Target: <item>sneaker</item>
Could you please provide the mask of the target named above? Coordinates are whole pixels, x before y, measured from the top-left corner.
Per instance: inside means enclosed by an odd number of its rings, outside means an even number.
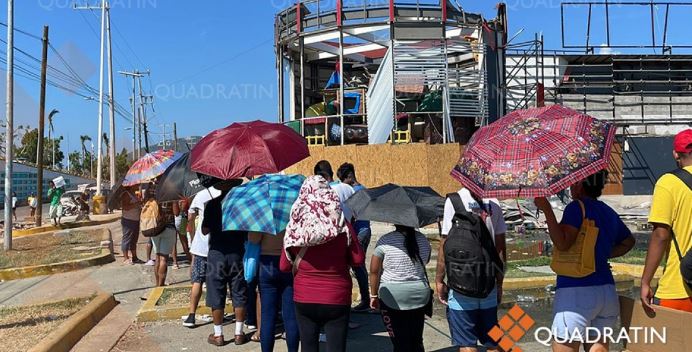
[[[246,329],[251,330],[257,330],[257,326],[255,325],[251,325],[245,324]]]
[[[352,312],[361,313],[369,312],[372,310],[371,309],[368,303],[364,302],[361,302],[361,303],[351,308]]]
[[[149,266],[153,266],[155,265],[155,261],[150,259],[151,260],[149,260],[143,265]]]
[[[195,316],[194,314],[190,314],[184,321],[182,325],[185,327],[192,328],[196,326],[196,321]]]

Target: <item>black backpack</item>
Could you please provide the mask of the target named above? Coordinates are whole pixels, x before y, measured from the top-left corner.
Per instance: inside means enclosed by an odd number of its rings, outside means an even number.
[[[683,279],[690,289],[692,289],[692,251],[689,251],[683,255],[678,242],[676,236],[671,227],[671,231],[672,237],[680,262],[680,269],[681,275]],[[677,177],[687,185],[692,192],[692,174],[683,169],[678,169],[671,172],[669,172]]]
[[[496,279],[503,270],[503,264],[497,252],[489,230],[481,217],[466,210],[461,198],[458,193],[451,193],[447,195],[454,208],[455,214],[452,220],[452,226],[449,232],[443,248],[448,282],[448,286],[456,292],[463,295],[476,298],[486,298],[492,291],[496,284]]]

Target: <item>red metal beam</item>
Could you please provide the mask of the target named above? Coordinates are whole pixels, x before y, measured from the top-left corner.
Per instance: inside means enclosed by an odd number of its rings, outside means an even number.
[[[441,0],[442,12],[442,23],[445,24],[446,24],[447,18],[447,0]]]
[[[336,0],[336,18],[337,26],[340,27],[341,27],[343,23],[342,20],[342,4],[343,0]]]
[[[394,22],[395,20],[395,15],[394,0],[390,0],[389,3],[389,16],[390,22]]]
[[[545,88],[543,83],[538,83],[537,86],[536,102],[537,107],[544,107],[545,105]]]
[[[297,1],[296,2],[296,31],[297,33],[301,33],[302,29],[302,21],[301,4],[300,0],[299,0]]]

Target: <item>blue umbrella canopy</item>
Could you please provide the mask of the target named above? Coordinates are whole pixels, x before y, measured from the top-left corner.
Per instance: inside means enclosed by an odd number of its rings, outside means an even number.
[[[223,216],[223,230],[228,231],[247,231],[260,232],[274,235],[286,229],[289,220],[291,208],[297,198],[305,177],[301,175],[286,175],[273,174],[261,176],[245,184],[233,188],[224,199],[222,204]]]

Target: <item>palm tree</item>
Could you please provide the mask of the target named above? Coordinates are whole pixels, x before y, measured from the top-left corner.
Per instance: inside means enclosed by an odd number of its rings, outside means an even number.
[[[80,138],[82,150],[82,170],[84,167],[85,163],[86,147],[85,143],[88,141],[92,141],[91,137],[87,135],[81,135]]]
[[[109,139],[108,134],[104,132],[102,138],[103,138],[103,142],[105,145],[105,150],[109,150]]]

